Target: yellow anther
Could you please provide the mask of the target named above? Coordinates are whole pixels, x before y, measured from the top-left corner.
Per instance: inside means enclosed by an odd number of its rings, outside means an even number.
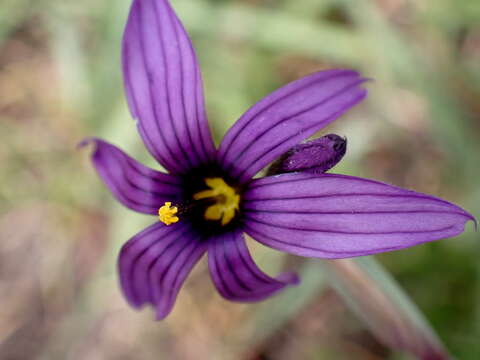
[[[164,206],[160,207],[158,211],[160,221],[167,225],[167,226],[173,223],[179,222],[179,218],[175,215],[178,211],[178,208],[174,206],[172,208],[171,203],[172,202],[165,202]]]
[[[211,198],[215,200],[215,203],[207,208],[204,214],[205,220],[221,220],[221,225],[226,225],[234,218],[236,210],[239,209],[240,196],[236,193],[234,189],[227,184],[222,178],[206,178],[205,183],[212,189],[202,191],[194,195],[194,200],[197,200]]]

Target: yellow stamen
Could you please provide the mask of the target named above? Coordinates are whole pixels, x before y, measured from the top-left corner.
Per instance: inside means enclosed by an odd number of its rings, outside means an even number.
[[[194,200],[197,200],[211,198],[216,200],[215,203],[207,208],[204,214],[204,218],[207,220],[215,220],[217,221],[221,219],[222,226],[226,225],[234,218],[236,210],[239,209],[240,196],[236,193],[234,189],[227,184],[222,178],[206,178],[205,181],[207,185],[212,189],[210,190],[205,190],[198,193],[194,194]]]
[[[160,221],[164,223],[166,226],[170,225],[179,221],[179,218],[174,215],[178,212],[178,208],[174,206],[172,208],[171,203],[172,202],[165,202],[164,206],[160,207],[158,211]]]

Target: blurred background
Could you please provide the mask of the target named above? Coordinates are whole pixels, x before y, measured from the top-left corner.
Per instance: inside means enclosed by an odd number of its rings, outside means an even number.
[[[157,323],[150,308],[137,312],[127,306],[117,286],[116,257],[121,244],[156,219],[122,208],[103,186],[88,160],[89,150],[74,148],[83,137],[94,135],[109,140],[148,165],[158,168],[142,145],[124,100],[119,59],[121,36],[131,0],[0,0],[0,269],[0,359],[276,359],[409,359],[386,348],[330,287],[332,279],[323,262],[284,255],[254,243],[249,243],[261,268],[271,274],[285,268],[298,270],[304,283],[262,303],[247,305],[225,302],[213,288],[204,260],[191,274],[169,318]],[[335,172],[367,177],[443,197],[480,217],[480,2],[476,0],[171,0],[192,38],[202,67],[211,126],[218,143],[227,128],[252,104],[283,84],[315,71],[339,66],[357,69],[376,81],[368,83],[369,99],[324,131],[348,137],[348,153]],[[471,223],[461,236],[375,257],[393,275],[425,315],[452,354],[459,359],[480,359],[480,271],[478,234]]]

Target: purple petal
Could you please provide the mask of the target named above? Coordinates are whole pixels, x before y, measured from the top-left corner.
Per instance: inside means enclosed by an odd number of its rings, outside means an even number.
[[[145,229],[127,242],[121,250],[118,262],[121,286],[124,294],[129,303],[137,308],[145,304],[149,304],[155,307],[158,320],[162,319],[170,313],[180,288],[191,270],[205,252],[207,247],[206,243],[185,223],[179,223],[172,226],[166,226],[159,222]]]
[[[371,180],[335,174],[314,175],[297,173],[269,177],[253,181],[243,197],[243,208],[245,219],[245,230],[258,241],[274,248],[302,256],[326,258],[338,258],[358,256],[399,249],[430,241],[451,237],[463,233],[465,223],[469,220],[476,221],[469,213],[457,206],[441,199]]]
[[[83,141],[80,145],[83,146],[93,142],[95,148],[91,156],[94,165],[99,175],[115,197],[125,206],[135,211],[148,214],[157,214],[159,208],[167,201],[174,201],[179,198],[181,192],[180,181],[178,178],[156,171],[146,167],[130,157],[117,147],[102,140],[94,138],[90,138]]]
[[[262,300],[269,297],[284,288],[285,286],[298,283],[298,279],[296,275],[291,273],[286,273],[282,274],[275,279],[268,276],[259,269],[254,262],[245,243],[245,240],[240,230],[219,236],[209,241],[208,254],[208,262],[212,278],[220,294],[225,298],[232,301],[245,302],[253,302]]]
[[[357,72],[349,70],[329,70],[310,75],[287,85],[274,92],[256,104],[245,113],[226,134],[220,146],[219,153],[219,161],[223,163],[225,168],[242,181],[247,181],[268,164],[286,152],[301,141],[307,138],[334,120],[365,97],[367,92],[359,86],[365,81]]]
[[[155,158],[167,169],[175,173],[184,173],[190,169],[211,160],[215,150],[209,129],[204,106],[203,87],[199,68],[194,50],[185,30],[167,0],[135,0],[132,5],[124,34],[122,56],[124,80],[127,98],[133,117],[138,119],[138,129],[147,147]]]

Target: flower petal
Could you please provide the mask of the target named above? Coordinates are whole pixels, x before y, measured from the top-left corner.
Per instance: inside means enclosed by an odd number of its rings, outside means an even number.
[[[90,138],[83,141],[80,145],[84,146],[90,143],[94,144],[95,148],[91,156],[94,165],[99,175],[115,197],[125,206],[135,211],[148,214],[157,214],[159,207],[163,205],[165,201],[174,201],[179,198],[181,191],[181,184],[178,178],[151,169],[146,167],[130,157],[117,147],[100,139]]]
[[[314,175],[297,173],[269,177],[253,181],[243,196],[243,208],[245,219],[245,230],[258,241],[274,248],[302,256],[326,258],[339,258],[359,256],[399,249],[430,241],[451,237],[463,233],[465,223],[469,220],[476,221],[469,213],[455,205],[440,199],[371,180],[335,174]]]
[[[243,302],[253,302],[262,300],[269,297],[284,288],[285,286],[298,283],[298,279],[296,275],[292,273],[285,273],[280,275],[276,278],[271,278],[264,273],[257,267],[252,258],[245,243],[245,239],[240,231],[235,231],[217,237],[209,241],[208,254],[208,262],[212,278],[220,294],[225,298],[232,301]]]
[[[313,74],[291,83],[277,90],[256,104],[245,113],[226,134],[220,146],[219,153],[219,162],[223,163],[225,168],[242,181],[247,181],[268,164],[286,152],[294,146],[331,122],[360,101],[366,96],[366,90],[358,86],[365,81],[357,72],[349,70],[329,70]]]
[[[121,250],[118,262],[121,286],[126,298],[131,305],[138,308],[145,304],[150,304],[155,307],[158,321],[168,315],[173,307],[178,292],[190,271],[206,251],[207,246],[187,223],[180,223],[170,226],[158,222],[145,229],[127,242]]]
[[[203,89],[200,71],[194,50],[186,32],[167,0],[135,0],[131,8],[123,39],[122,57],[124,80],[127,98],[132,115],[138,120],[138,129],[147,147],[152,154],[165,168],[175,173],[184,173],[188,170],[212,159],[215,150],[209,129],[204,106]]]

